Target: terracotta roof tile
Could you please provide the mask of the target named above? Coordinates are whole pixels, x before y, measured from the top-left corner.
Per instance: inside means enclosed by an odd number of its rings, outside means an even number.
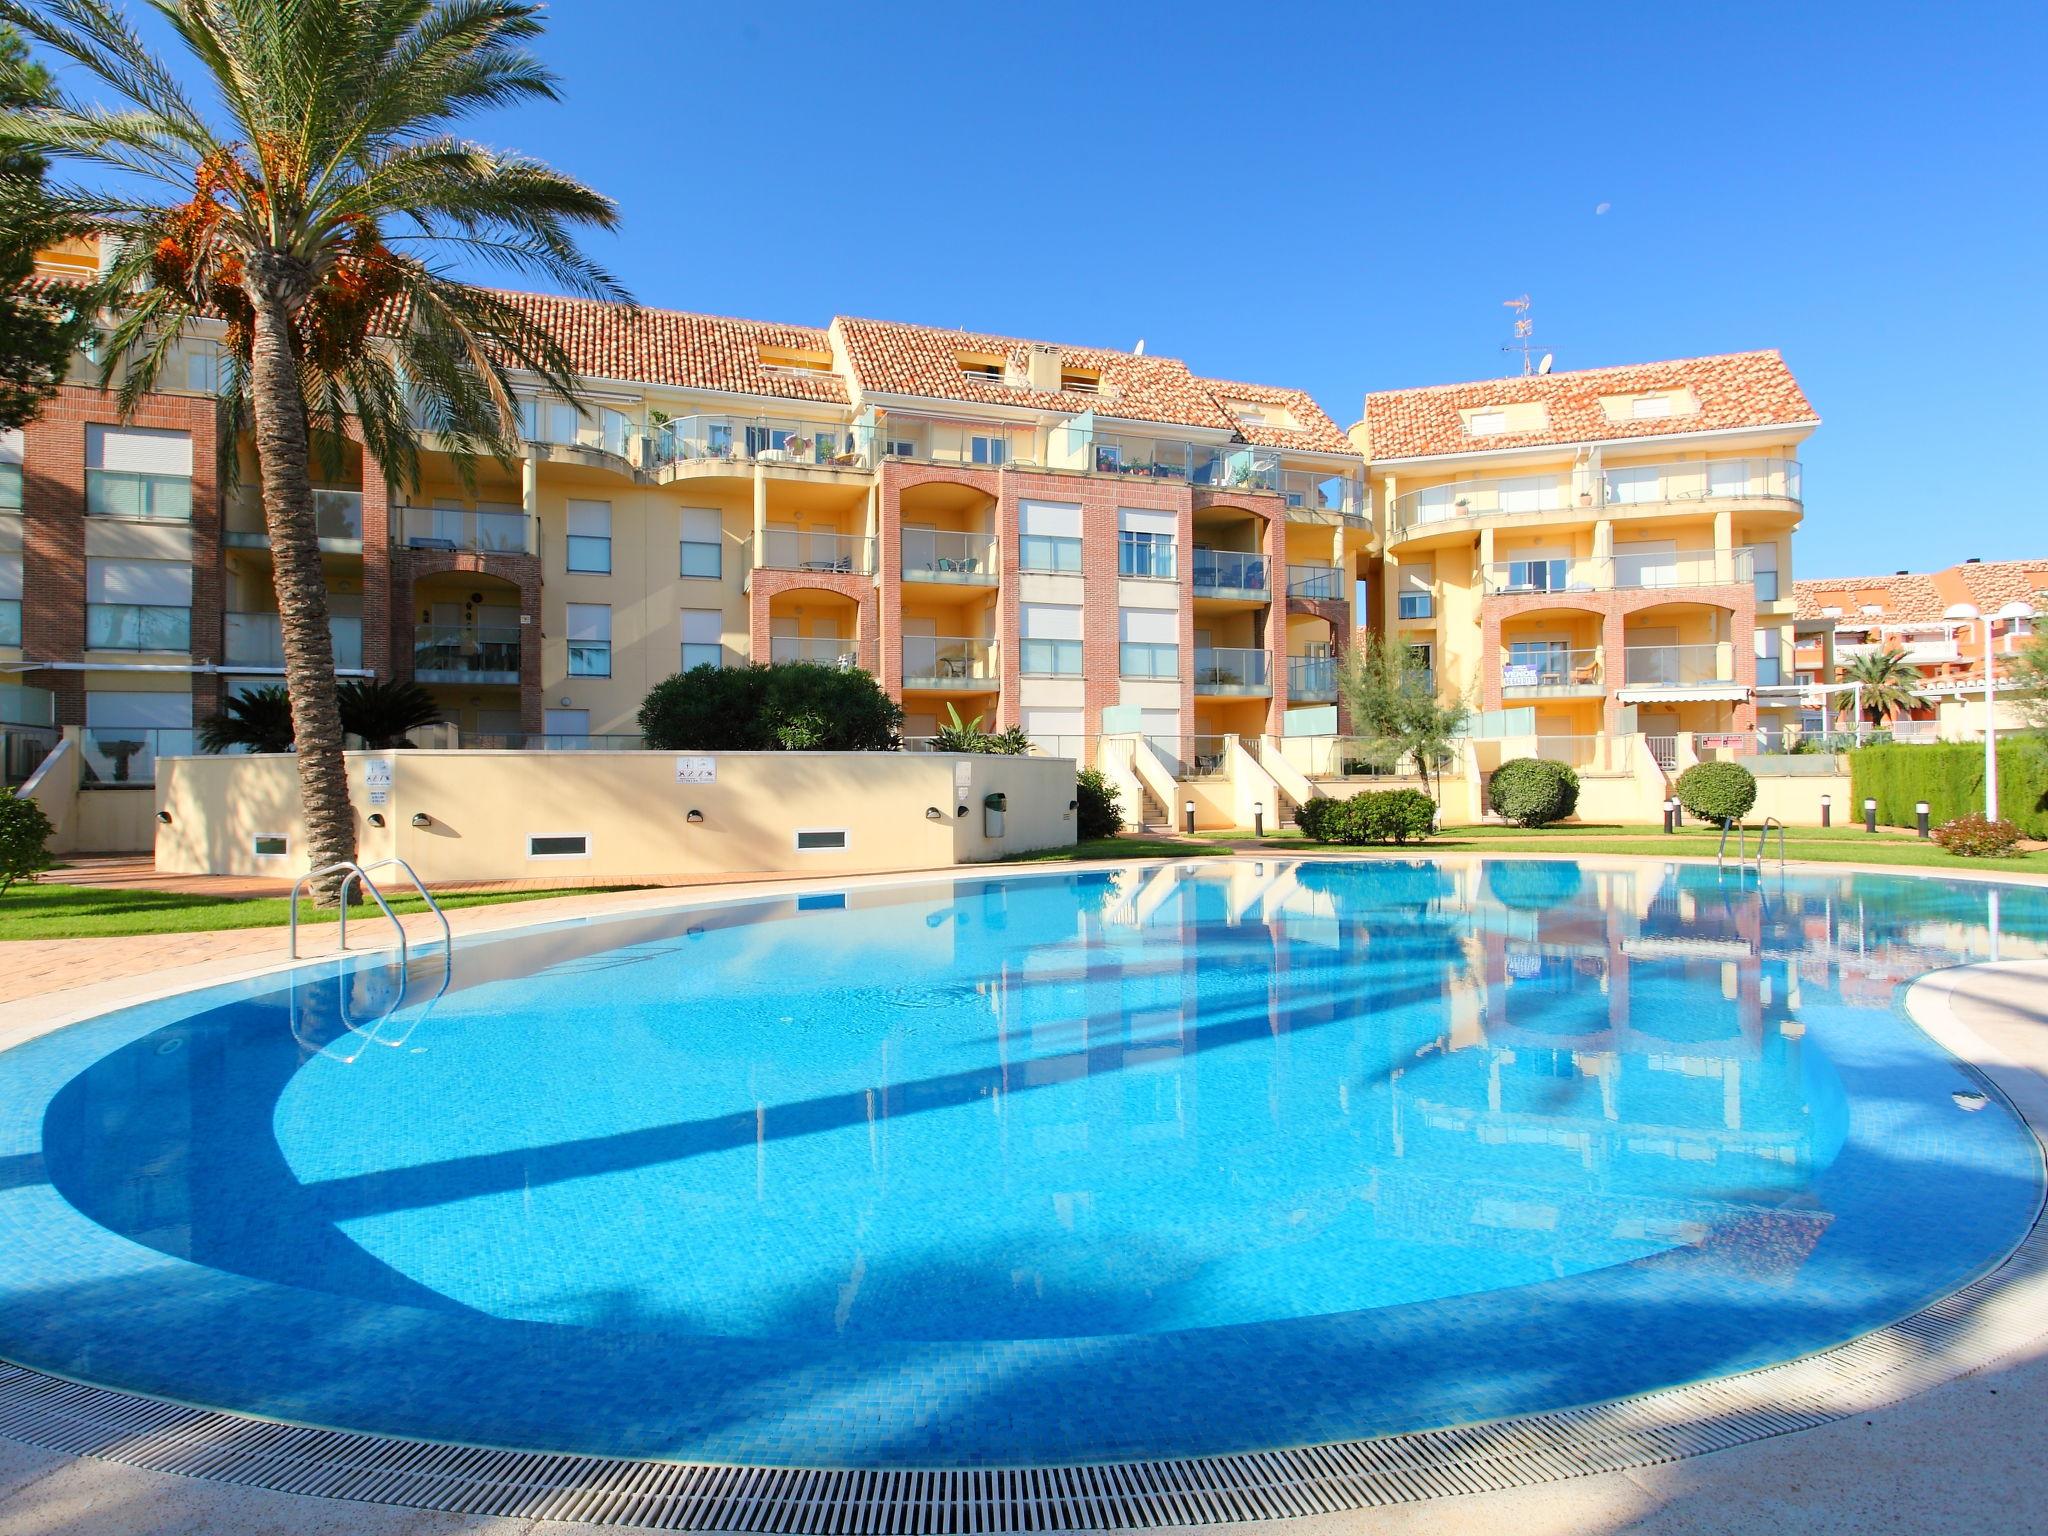
[[[1199,380],[1247,442],[1264,446],[1353,455],[1356,450],[1347,436],[1304,390],[1203,378]],[[1233,406],[1239,402],[1262,406],[1280,406],[1294,422],[1292,428],[1277,427],[1269,422],[1249,424]]]
[[[760,359],[763,346],[829,354],[832,340],[823,329],[656,309],[631,310],[619,305],[556,296],[517,293],[508,295],[550,328],[567,348],[578,372],[593,377],[844,405],[850,398],[844,381],[836,372],[803,373],[765,367]]]
[[[1778,351],[1771,350],[1542,375],[1530,375],[1368,394],[1364,405],[1370,458],[1382,460],[1702,432],[1752,426],[1801,425],[1817,423],[1817,416]],[[1460,412],[1476,407],[1541,401],[1547,408],[1548,424],[1540,431],[1474,437]],[[1612,421],[1601,407],[1601,397],[1625,396],[1688,388],[1699,404],[1693,414]]]
[[[1841,609],[1839,622],[1853,625],[1865,604],[1881,605],[1883,612],[1870,618],[1887,623],[1937,623],[1946,605],[1931,574],[1898,575],[1794,580],[1794,589],[1799,619],[1821,619],[1827,606]]]
[[[1964,563],[1951,568],[1949,574],[1958,579],[1981,610],[1991,612],[2009,602],[2024,601],[2040,607],[2048,602],[2048,558],[2030,560]]]

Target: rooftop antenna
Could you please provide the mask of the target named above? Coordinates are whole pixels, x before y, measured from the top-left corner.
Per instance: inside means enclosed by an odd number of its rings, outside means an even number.
[[[1529,316],[1531,298],[1526,293],[1520,297],[1503,302],[1503,306],[1515,311],[1514,340],[1501,346],[1504,352],[1517,352],[1521,354],[1523,375],[1530,375],[1536,371],[1531,356],[1534,348],[1533,335],[1533,321]]]
[[[1140,356],[1144,355],[1146,342],[1144,338],[1139,338],[1135,345],[1133,352],[1133,356]]]

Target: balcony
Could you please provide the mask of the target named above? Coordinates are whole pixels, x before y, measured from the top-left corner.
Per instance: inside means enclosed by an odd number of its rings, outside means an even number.
[[[1959,642],[1953,638],[1943,640],[1909,641],[1903,646],[1906,664],[1917,666],[1951,664],[1958,664],[1964,659]]]
[[[1539,697],[1603,697],[1605,692],[1603,659],[1599,648],[1571,649],[1561,647],[1533,648],[1511,653],[1502,663],[1501,690],[1503,699],[1523,699]]]
[[[363,542],[362,495],[361,491],[317,488],[312,493],[316,537],[322,550],[339,553],[360,553]],[[266,527],[253,529],[228,529],[225,534],[225,543],[232,547],[265,548],[270,543]]]
[[[749,540],[749,562],[764,568],[830,574],[872,575],[875,568],[874,541],[861,535],[770,528],[760,546],[758,562],[752,559],[753,541]]]
[[[1359,478],[1342,475],[1319,476],[1311,472],[1283,471],[1280,483],[1289,521],[1331,524],[1342,522],[1362,523],[1368,520],[1370,512],[1370,490]]]
[[[1336,567],[1295,564],[1290,566],[1287,597],[1311,600],[1342,600],[1344,596],[1341,572]]]
[[[522,396],[518,400],[522,437],[536,445],[580,448],[603,452],[637,465],[642,458],[643,433],[638,423],[623,413],[610,407],[597,407],[580,412],[565,401]]]
[[[718,464],[821,467],[862,470],[872,468],[875,452],[857,445],[855,428],[844,423],[759,416],[697,415],[673,419],[655,428],[649,452],[655,466]]]
[[[1389,532],[1402,536],[1437,525],[1496,518],[1553,517],[1565,513],[1611,516],[1631,510],[1656,510],[1688,503],[1728,500],[1777,500],[1797,504],[1801,501],[1801,466],[1789,459],[1736,459],[1608,468],[1604,472],[1576,471],[1507,478],[1463,481],[1420,489],[1396,497],[1389,509]]]
[[[998,543],[991,534],[942,530],[904,528],[899,543],[903,581],[963,585],[995,585],[999,576]]]
[[[987,638],[908,636],[903,640],[903,688],[908,689],[931,689],[964,692],[989,692],[1000,688],[1000,677],[996,642]]]
[[[1758,601],[1775,600],[1776,571],[1756,569],[1756,551],[1749,546],[1722,551],[1707,550],[1597,557],[1511,559],[1487,564],[1480,569],[1484,590],[1489,597],[1544,592],[1577,593],[1618,590],[1656,590],[1715,585],[1752,584],[1758,588]]]
[[[184,606],[150,605],[113,603],[87,603],[86,649],[91,650],[115,650],[139,652],[190,653],[190,607]]]
[[[1198,647],[1195,652],[1194,691],[1199,696],[1241,696],[1271,694],[1268,652],[1259,649]]]
[[[1195,597],[1265,600],[1270,596],[1267,560],[1262,555],[1199,546],[1194,546],[1192,576]]]
[[[229,666],[281,671],[285,664],[281,634],[281,619],[277,613],[227,613],[224,617],[224,661]],[[336,669],[347,671],[362,670],[362,622],[359,616],[330,615],[328,620]]]
[[[872,429],[874,436],[873,452],[881,457],[972,469],[999,469],[1012,464],[1031,462],[1035,456],[1033,431],[984,423],[966,422],[892,411],[882,424]]]
[[[1334,702],[1337,696],[1335,657],[1322,656],[1290,656],[1288,660],[1288,697],[1291,702]]]
[[[193,755],[196,751],[196,736],[191,728],[113,727],[86,727],[80,738],[83,789],[147,787],[154,784],[156,763],[160,757]]]
[[[414,627],[413,676],[421,683],[489,684],[516,685],[520,682],[522,628],[518,626],[420,625]]]
[[[808,636],[778,635],[770,638],[770,660],[775,663],[802,662],[850,670],[859,668],[858,641],[851,636]]]
[[[497,554],[524,554],[529,552],[529,528],[532,520],[523,512],[507,510],[402,506],[396,509],[400,543],[409,549]]]
[[[1624,689],[1631,691],[1681,690],[1718,685],[1735,688],[1733,677],[1723,669],[1721,646],[1708,643],[1683,645],[1626,646],[1624,662]]]
[[[1278,492],[1280,486],[1279,456],[1276,450],[1231,443],[1200,443],[1182,439],[1116,434],[1071,427],[1054,431],[1054,466],[1080,468],[1095,474],[1171,481],[1202,489]]]

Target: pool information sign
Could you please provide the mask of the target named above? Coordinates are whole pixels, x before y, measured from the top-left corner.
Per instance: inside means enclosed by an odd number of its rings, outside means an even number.
[[[675,780],[676,784],[695,785],[713,784],[716,780],[716,760],[710,757],[680,756],[675,759]]]
[[[393,765],[388,757],[366,759],[365,765],[365,780],[369,802],[373,806],[382,806],[388,803],[391,789]]]

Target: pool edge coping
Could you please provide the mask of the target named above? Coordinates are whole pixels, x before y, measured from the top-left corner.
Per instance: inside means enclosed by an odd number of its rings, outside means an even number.
[[[434,1511],[655,1529],[900,1532],[1139,1528],[1298,1518],[1508,1490],[1651,1466],[1778,1437],[1899,1402],[1990,1366],[2048,1335],[2048,1213],[2038,1206],[2027,1234],[1984,1274],[1903,1318],[1817,1352],[1749,1371],[1601,1403],[1446,1428],[1271,1451],[1060,1466],[920,1469],[776,1468],[501,1450],[303,1426],[102,1388],[0,1361],[0,1437],[49,1451],[262,1490]],[[1906,982],[1897,995],[1908,1019],[1995,1089],[2043,1148],[2048,1138],[2048,1043],[2024,1059],[1999,1051],[1953,1009],[1954,993],[1978,975],[2011,972],[2048,975],[2048,960],[1954,966]],[[747,890],[739,901],[773,901],[804,889],[884,886],[940,878],[1053,875],[1089,868],[1233,863],[1246,856],[1194,855],[793,880]],[[308,961],[248,964],[114,1003],[59,1010],[10,1044],[120,1009],[328,960],[331,953]],[[545,929],[730,904],[737,894],[727,889],[483,929],[457,943],[497,940]],[[1896,874],[1979,883],[2035,883],[1938,871],[1807,863],[1803,871]],[[1585,855],[1580,864],[1706,861],[1643,855]],[[1422,847],[1399,857],[1469,860],[1532,856],[1430,851]],[[2048,1024],[2048,1007],[2016,1008],[2014,1016]]]

